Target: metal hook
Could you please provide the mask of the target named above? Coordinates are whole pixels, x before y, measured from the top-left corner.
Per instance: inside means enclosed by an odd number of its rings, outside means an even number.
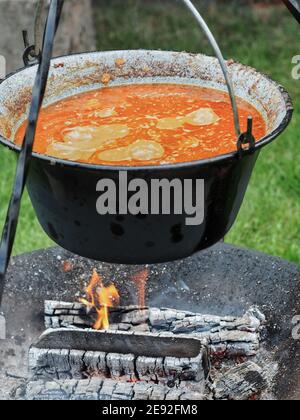
[[[41,54],[43,43],[44,30],[45,26],[44,17],[44,12],[46,8],[47,4],[47,0],[38,0],[37,2],[35,15],[34,22],[34,44],[30,45],[28,34],[28,31],[24,30],[23,33],[23,38],[24,42],[25,50],[23,54],[23,60],[26,67],[30,65],[38,64]],[[59,9],[61,8],[61,3],[59,3],[58,6]],[[61,10],[57,13],[61,14]],[[57,29],[57,23],[56,26],[55,32]]]
[[[253,135],[253,119],[252,117],[248,117],[247,128],[247,132],[240,135],[238,140],[237,145],[239,156],[240,156],[245,152],[253,152],[255,149],[255,145],[256,143],[255,138]],[[248,148],[242,147],[248,144]]]
[[[25,49],[23,55],[23,60],[25,67],[37,64],[39,60],[42,46],[43,38],[43,29],[42,14],[45,4],[45,0],[38,0],[35,14],[34,29],[34,43],[35,44],[31,45],[29,40],[28,31],[24,30],[22,31],[24,44]]]

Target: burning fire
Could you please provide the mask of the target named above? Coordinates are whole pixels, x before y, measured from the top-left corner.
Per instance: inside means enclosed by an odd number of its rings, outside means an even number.
[[[86,298],[80,299],[80,302],[89,308],[94,308],[97,314],[97,318],[93,328],[97,330],[108,330],[110,325],[109,322],[109,308],[112,308],[118,305],[120,300],[119,292],[114,285],[104,286],[101,276],[94,269],[89,285],[85,288]],[[145,297],[146,285],[149,275],[149,269],[147,268],[138,272],[131,277],[136,287],[138,296],[138,305],[140,309],[145,308]]]
[[[132,276],[132,279],[137,289],[138,295],[138,305],[140,309],[145,308],[145,299],[146,285],[149,275],[149,269],[147,268],[137,273]]]
[[[97,319],[93,327],[94,329],[99,330],[109,330],[109,309],[119,304],[120,297],[118,291],[114,285],[104,286],[102,278],[98,274],[96,270],[94,270],[91,280],[89,284],[85,289],[86,295],[86,299],[80,299],[80,302],[90,308],[95,308],[97,315]]]

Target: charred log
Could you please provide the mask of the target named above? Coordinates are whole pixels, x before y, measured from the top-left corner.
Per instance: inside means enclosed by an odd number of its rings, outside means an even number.
[[[154,384],[149,384],[141,382],[133,383],[128,383],[115,381],[108,379],[103,380],[98,378],[84,380],[64,380],[47,382],[43,381],[32,381],[27,384],[24,392],[26,400],[156,400],[202,400],[206,398],[200,393],[181,389],[171,389],[165,386]]]
[[[70,379],[50,381],[42,380],[32,381],[27,384],[23,393],[22,398],[29,400],[205,400],[211,398],[215,400],[253,400],[260,399],[262,394],[267,388],[268,382],[265,376],[265,372],[259,366],[252,362],[248,362],[229,369],[225,372],[220,372],[216,378],[212,388],[212,397],[207,393],[187,387],[177,387],[171,388],[166,385],[143,382],[129,382],[117,380],[98,378],[92,378],[84,380]]]
[[[240,400],[259,399],[262,392],[269,386],[265,376],[265,371],[256,364],[252,362],[247,362],[228,370],[220,375],[220,377],[216,379],[213,391],[215,400]]]
[[[205,315],[169,309],[145,308],[142,310],[136,307],[121,308],[113,309],[111,313],[111,330],[124,331],[159,332],[167,332],[177,335],[191,335],[198,338],[204,342],[207,342],[212,354],[231,357],[242,356],[247,357],[255,355],[259,348],[260,330],[265,321],[265,317],[261,314],[257,308],[252,308],[242,317],[224,317],[209,315]],[[47,328],[77,327],[82,328],[90,328],[94,322],[94,312],[79,303],[68,303],[47,301],[45,304],[45,322]]]
[[[42,337],[35,347],[31,348],[29,354],[29,367],[33,378],[41,379],[82,379],[96,377],[116,379],[126,381],[139,381],[159,383],[166,385],[174,386],[181,383],[186,385],[188,381],[192,381],[198,389],[204,389],[208,371],[208,365],[206,349],[196,339],[195,341],[198,346],[198,354],[194,357],[176,357],[182,353],[182,349],[186,346],[188,353],[192,354],[196,348],[193,340],[182,337],[177,338],[181,343],[174,342],[171,337],[164,337],[152,334],[144,335],[133,333],[109,333],[94,331],[88,333],[94,336],[94,341],[86,341],[81,345],[81,340],[78,335],[81,330],[69,330],[66,337],[66,330],[57,330],[62,341],[69,345],[68,349],[54,348],[62,346],[57,341],[56,329],[46,334],[46,340]],[[169,339],[169,356],[159,356],[155,349],[163,339]],[[127,350],[123,353],[114,353],[120,342],[124,343],[123,347]],[[153,348],[146,351],[145,344],[147,340],[153,344]],[[143,344],[140,349],[135,343],[135,337],[139,342],[142,337]],[[109,352],[95,351],[95,348],[110,350]],[[145,356],[141,354],[145,348]],[[127,352],[131,349],[133,353]],[[154,355],[151,357],[151,350]],[[71,339],[75,335],[74,341]]]
[[[29,362],[32,378],[36,380],[26,386],[26,399],[91,399],[96,400],[103,399],[112,400],[127,399],[179,400],[187,399],[244,400],[260,398],[268,387],[269,380],[266,376],[266,371],[252,361],[239,364],[244,358],[255,356],[260,346],[260,332],[265,321],[264,316],[254,307],[241,317],[221,317],[167,309],[127,307],[111,310],[111,326],[109,331],[96,331],[90,328],[95,323],[95,311],[79,303],[45,302],[45,322],[48,329],[30,351]],[[207,350],[208,346],[214,366],[208,383],[209,366]]]

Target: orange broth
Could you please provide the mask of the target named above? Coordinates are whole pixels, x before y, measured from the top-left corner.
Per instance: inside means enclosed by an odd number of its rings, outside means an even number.
[[[75,95],[61,100],[42,109],[39,121],[34,148],[35,152],[58,158],[94,164],[126,166],[137,166],[179,163],[204,159],[236,151],[236,138],[230,101],[228,94],[211,88],[204,88],[191,85],[169,84],[138,84],[104,88]],[[246,130],[248,115],[254,118],[254,136],[258,140],[266,135],[266,123],[257,109],[238,97],[238,105],[242,131]],[[27,122],[24,122],[16,133],[15,143],[22,144]]]

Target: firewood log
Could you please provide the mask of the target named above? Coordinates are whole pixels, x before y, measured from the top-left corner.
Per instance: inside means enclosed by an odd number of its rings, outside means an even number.
[[[267,388],[267,381],[265,377],[265,372],[256,364],[252,362],[247,362],[230,369],[220,375],[221,376],[215,380],[213,392],[215,400],[240,400],[259,399],[260,393]]]
[[[251,308],[243,317],[221,316],[205,315],[171,309],[145,308],[141,310],[136,307],[124,307],[111,310],[111,330],[128,331],[157,332],[161,331],[165,332],[169,332],[175,335],[191,335],[207,342],[213,356],[214,355],[225,357],[247,357],[255,355],[259,348],[260,331],[265,321],[264,317],[257,308]],[[47,301],[45,304],[45,323],[47,328],[77,327],[82,328],[89,328],[93,325],[95,313],[92,309],[88,309],[83,305],[79,303],[71,303]]]
[[[143,382],[131,383],[120,382],[109,379],[104,380],[96,378],[85,380],[77,380],[43,381],[32,381],[27,384],[25,388],[23,397],[27,400],[152,400],[156,401],[161,400],[204,400],[205,398],[201,393],[185,390],[175,389],[171,389],[165,386],[154,384],[148,384]]]
[[[179,383],[193,382],[198,390],[204,389],[209,370],[209,364],[207,350],[202,344],[200,340],[189,336],[175,336],[169,333],[147,333],[112,331],[98,331],[87,329],[52,329],[45,332],[30,350],[29,355],[29,367],[33,378],[42,379],[83,379],[89,377],[97,377],[117,379],[125,381],[142,381],[168,384],[172,387]]]

